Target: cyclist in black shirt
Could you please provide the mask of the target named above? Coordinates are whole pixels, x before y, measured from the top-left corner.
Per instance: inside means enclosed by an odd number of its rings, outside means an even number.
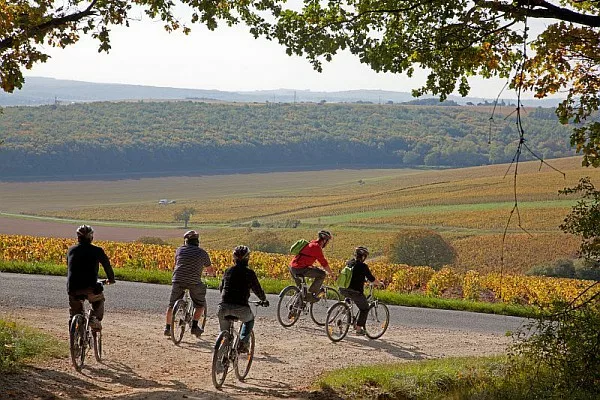
[[[235,265],[229,268],[225,271],[221,282],[219,288],[222,298],[218,310],[218,316],[221,331],[228,331],[230,322],[224,317],[229,316],[233,316],[240,320],[243,324],[240,334],[241,351],[247,349],[254,324],[254,316],[248,302],[251,289],[259,299],[263,301],[263,305],[268,306],[268,301],[254,271],[248,267],[250,252],[249,248],[245,246],[237,246],[233,252],[233,257]]]
[[[70,318],[79,313],[83,313],[83,301],[87,300],[92,304],[92,309],[90,323],[93,329],[99,330],[102,328],[100,322],[103,318],[104,314],[104,305],[105,299],[103,293],[103,286],[98,281],[99,264],[101,264],[107,276],[109,283],[115,283],[114,273],[109,260],[107,256],[102,248],[91,244],[94,231],[89,225],[82,225],[76,231],[78,240],[78,244],[72,246],[68,249],[67,256],[67,263],[68,267],[67,278],[67,291],[69,296],[70,314]]]
[[[354,249],[354,258],[346,262],[352,269],[352,277],[348,288],[339,288],[341,294],[346,297],[350,298],[356,305],[360,309],[355,328],[357,335],[365,335],[364,329],[368,314],[369,305],[364,294],[364,285],[365,281],[373,282],[380,285],[383,283],[377,280],[372,274],[367,264],[364,263],[369,254],[368,248],[360,246]]]

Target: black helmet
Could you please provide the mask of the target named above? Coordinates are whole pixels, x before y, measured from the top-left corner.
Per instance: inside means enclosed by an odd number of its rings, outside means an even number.
[[[76,231],[78,239],[84,239],[89,241],[93,241],[93,237],[94,231],[92,227],[88,225],[80,225]]]
[[[233,252],[233,256],[234,260],[241,260],[248,259],[250,255],[250,249],[246,246],[244,245],[240,245],[235,248]]]
[[[354,251],[354,255],[357,259],[358,258],[366,259],[369,254],[369,250],[365,247],[361,246],[357,247],[356,247]]]
[[[318,237],[320,240],[324,240],[328,241],[332,239],[332,233],[326,230],[322,230],[318,232]]]
[[[187,240],[192,240],[196,239],[199,240],[199,234],[194,230],[189,230],[191,231],[187,231],[184,235],[184,239]]]

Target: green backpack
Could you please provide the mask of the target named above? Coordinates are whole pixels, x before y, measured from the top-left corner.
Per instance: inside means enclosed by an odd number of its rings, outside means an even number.
[[[304,239],[301,239],[297,241],[290,247],[290,253],[294,255],[296,255],[300,254],[301,250],[309,244],[309,241],[308,241]]]
[[[353,266],[346,264],[346,266],[341,270],[336,282],[337,286],[341,288],[348,288],[350,284],[352,277],[353,270]]]

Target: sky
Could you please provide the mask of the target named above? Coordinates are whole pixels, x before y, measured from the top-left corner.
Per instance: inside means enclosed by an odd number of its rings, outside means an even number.
[[[227,27],[223,25],[212,32],[200,25],[192,25],[192,34],[186,35],[180,32],[168,33],[163,30],[162,23],[145,20],[133,21],[130,27],[114,27],[111,36],[112,48],[109,53],[97,53],[98,43],[85,36],[75,45],[62,49],[44,47],[51,57],[45,64],[37,64],[30,70],[25,72],[25,76],[36,76],[104,83],[117,83],[230,91],[243,91],[277,89],[289,89],[319,91],[337,91],[361,89],[369,89],[408,92],[419,87],[425,82],[426,72],[417,70],[411,79],[405,75],[386,73],[376,73],[349,53],[338,54],[331,63],[323,62],[323,73],[316,72],[305,58],[287,55],[283,46],[262,38],[254,39],[244,26]],[[495,100],[504,86],[505,80],[486,80],[474,78],[469,96]],[[517,98],[514,92],[504,91],[500,98]]]

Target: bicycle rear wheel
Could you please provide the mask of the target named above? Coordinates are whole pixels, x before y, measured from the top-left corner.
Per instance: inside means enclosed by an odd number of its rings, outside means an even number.
[[[229,366],[229,353],[231,345],[230,337],[228,331],[222,331],[218,337],[215,343],[212,362],[212,371],[211,373],[213,384],[217,389],[221,388],[227,374]]]
[[[327,314],[329,307],[337,302],[341,299],[339,292],[335,289],[328,286],[323,286],[324,292],[319,293],[319,302],[311,303],[310,308],[310,314],[311,318],[316,324],[320,326],[324,326],[326,322]]]
[[[350,308],[345,302],[339,302],[331,306],[327,314],[325,328],[327,335],[332,342],[337,342],[343,339],[346,335],[351,324],[352,317]]]
[[[389,309],[385,304],[376,302],[370,305],[368,312],[367,320],[365,324],[365,332],[367,337],[371,339],[375,339],[379,338],[384,334],[387,329],[389,325]]]
[[[86,348],[85,329],[85,319],[82,315],[78,314],[72,317],[70,328],[70,351],[72,363],[75,369],[79,371],[84,366]]]
[[[93,342],[94,354],[97,361],[100,362],[102,361],[102,332],[100,331],[92,331]]]
[[[248,353],[243,353],[237,352],[237,356],[234,365],[234,369],[236,377],[241,381],[245,379],[249,372],[250,368],[252,364],[255,345],[255,340],[254,333],[252,330],[248,347]]]
[[[173,342],[177,345],[181,342],[183,336],[185,331],[187,322],[186,319],[187,309],[187,305],[185,301],[180,299],[174,305],[172,310],[171,327],[171,337]]]
[[[284,288],[280,294],[277,309],[277,318],[280,324],[284,327],[290,327],[298,321],[302,310],[303,304],[300,291],[296,286],[289,286]]]

